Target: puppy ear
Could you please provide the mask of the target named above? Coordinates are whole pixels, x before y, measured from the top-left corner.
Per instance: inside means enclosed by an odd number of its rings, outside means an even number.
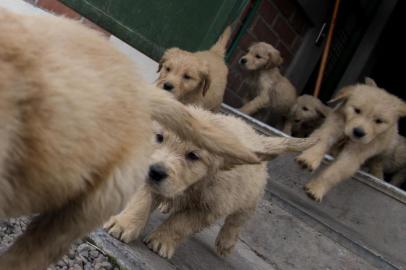
[[[165,51],[159,62],[159,64],[157,72],[158,74],[161,71],[163,64],[171,58],[177,56],[175,55],[179,53],[182,51],[178,48],[170,48]]]
[[[210,74],[206,73],[202,75],[201,83],[202,87],[202,96],[205,96],[211,84]]]
[[[270,52],[269,55],[268,62],[266,66],[267,68],[271,68],[271,67],[275,66],[279,67],[283,63],[283,59],[279,51],[272,51],[274,52]]]
[[[368,85],[375,87],[378,87],[376,83],[373,79],[369,77],[365,77],[365,84]]]
[[[317,114],[322,118],[326,118],[329,112],[329,108],[323,104],[319,104],[322,106],[317,107],[316,110]]]
[[[341,107],[347,100],[350,96],[354,88],[352,86],[349,86],[342,88],[333,99],[329,100],[327,103],[331,105],[335,108]]]
[[[402,102],[400,106],[399,115],[401,117],[406,117],[406,103],[404,102]]]
[[[208,63],[205,61],[204,60],[201,64],[201,68],[202,68],[200,77],[201,77],[200,87],[201,87],[202,92],[202,96],[205,96],[211,84],[211,81]]]

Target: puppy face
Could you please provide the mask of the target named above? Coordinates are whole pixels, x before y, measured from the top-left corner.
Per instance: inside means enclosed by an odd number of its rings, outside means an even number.
[[[290,116],[295,124],[299,124],[305,122],[319,120],[324,119],[327,115],[327,110],[324,106],[319,99],[309,95],[302,95],[297,99],[296,104],[292,107]]]
[[[406,114],[406,106],[404,102],[398,98],[390,94],[384,90],[370,85],[357,85],[347,87],[341,90],[338,95],[334,100],[344,102],[341,104],[345,119],[345,133],[351,140],[362,143],[367,144],[386,131],[390,128],[397,124],[398,119]]]
[[[280,52],[271,45],[263,42],[258,42],[260,43],[256,43],[249,47],[248,51],[239,61],[240,65],[244,68],[251,71],[256,70],[270,69],[276,67],[280,66],[283,62]]]
[[[147,183],[151,186],[154,191],[167,198],[172,198],[180,194],[194,184],[202,180],[216,171],[221,167],[222,159],[190,143],[181,140],[171,132],[165,130],[155,123],[154,126],[155,133],[154,138],[155,149],[152,155],[147,179]]]
[[[210,82],[208,64],[205,62],[199,59],[191,53],[175,48],[173,48],[166,51],[160,61],[158,71],[159,73],[159,77],[157,81],[157,86],[174,94],[177,99],[181,99],[185,96],[193,92],[199,91],[204,96],[209,88]]]

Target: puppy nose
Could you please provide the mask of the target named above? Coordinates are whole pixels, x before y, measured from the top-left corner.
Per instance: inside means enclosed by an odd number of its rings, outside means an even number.
[[[241,62],[239,63],[243,65],[247,63],[247,59],[245,58],[241,58],[239,62]]]
[[[160,182],[165,179],[168,175],[166,170],[164,166],[160,164],[154,164],[149,167],[149,172],[148,174],[150,179],[154,181],[155,182]]]
[[[359,127],[357,127],[353,129],[353,135],[358,138],[361,138],[365,136],[366,135],[365,131],[361,128]]]
[[[169,91],[170,91],[174,88],[173,84],[169,82],[165,82],[163,85],[163,89]]]

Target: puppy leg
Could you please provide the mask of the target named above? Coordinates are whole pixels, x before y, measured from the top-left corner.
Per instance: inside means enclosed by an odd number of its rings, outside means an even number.
[[[266,107],[269,103],[270,102],[268,93],[265,91],[263,91],[256,97],[241,107],[239,110],[244,113],[250,115],[254,114],[256,112],[261,109]]]
[[[217,237],[215,242],[217,253],[221,256],[225,256],[229,255],[235,246],[239,238],[240,231],[242,227],[249,219],[252,215],[253,211],[241,211],[232,214],[227,217]]]
[[[384,180],[383,166],[383,162],[381,158],[379,157],[375,157],[373,158],[372,158],[366,162],[366,166],[368,167],[369,171],[369,173],[380,179]]]
[[[149,248],[163,257],[167,258],[171,258],[173,255],[177,246],[189,236],[200,231],[215,222],[218,216],[204,213],[198,210],[194,210],[192,211],[178,212],[172,215],[162,224],[148,236],[146,237],[144,241]]]
[[[326,193],[333,187],[342,181],[347,179],[356,173],[356,172],[365,161],[371,156],[364,152],[360,149],[356,147],[352,144],[348,145],[350,146],[346,146],[334,162],[330,166],[320,173],[320,175],[306,184],[304,188],[309,197],[319,202],[320,202]]]
[[[406,168],[404,168],[402,169],[394,175],[393,175],[391,180],[390,183],[395,186],[400,187],[406,180]]]
[[[24,234],[18,238],[14,244],[0,257],[0,270],[39,270],[46,269],[49,264],[57,260],[63,253],[67,251],[72,242],[95,228],[117,209],[121,202],[119,198],[112,193],[111,188],[101,187],[99,189],[89,193],[82,197],[70,203],[61,209],[50,213],[42,214],[35,218],[28,227]]]
[[[171,211],[173,207],[173,203],[169,201],[164,201],[159,204],[158,209],[161,213],[166,214],[167,214]]]
[[[285,123],[284,127],[283,128],[283,132],[286,134],[290,135],[292,134],[292,130],[293,124],[291,120],[287,120]]]
[[[317,169],[323,160],[324,156],[333,145],[342,137],[343,131],[341,128],[340,122],[341,122],[339,118],[332,114],[320,128],[314,132],[312,134],[309,138],[318,138],[318,143],[306,150],[300,155],[295,159],[303,168],[307,168],[309,171],[313,171]]]
[[[106,229],[109,234],[122,241],[128,243],[134,240],[139,237],[147,223],[149,219],[151,212],[156,208],[157,204],[157,200],[148,187],[145,185],[138,189],[129,202],[124,210],[119,214],[110,218],[110,220],[104,224],[104,229]]]

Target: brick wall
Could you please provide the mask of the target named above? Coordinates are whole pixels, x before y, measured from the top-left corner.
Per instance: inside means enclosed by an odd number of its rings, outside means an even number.
[[[247,96],[247,89],[244,85],[244,78],[246,74],[240,68],[238,62],[239,58],[243,55],[245,50],[254,42],[263,41],[271,44],[281,52],[284,62],[281,68],[283,72],[287,68],[301,44],[304,36],[310,25],[299,5],[295,0],[262,0],[253,20],[245,33],[240,40],[237,48],[234,52],[230,60],[230,70],[225,99],[226,103],[234,107],[238,107],[242,106],[242,99]],[[269,114],[263,111],[257,118],[266,122]]]

